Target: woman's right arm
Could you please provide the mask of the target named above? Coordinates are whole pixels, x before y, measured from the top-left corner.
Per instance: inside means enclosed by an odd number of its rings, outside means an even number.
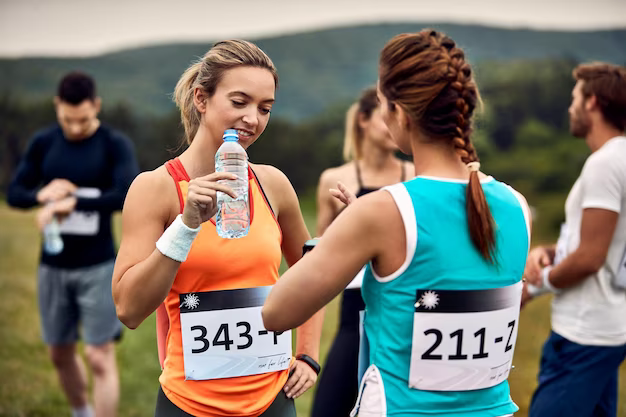
[[[156,243],[164,231],[169,221],[171,204],[177,204],[176,195],[172,191],[172,181],[158,170],[140,174],[133,182],[125,200],[122,217],[122,238],[114,269],[112,289],[118,317],[127,327],[134,329],[158,307],[166,297],[172,285],[180,263],[163,255],[156,247]]]
[[[113,277],[113,296],[118,317],[127,327],[134,329],[162,303],[170,290],[181,262],[164,255],[155,245],[172,219],[170,213],[171,207],[178,207],[179,203],[170,178],[163,167],[157,170],[139,175],[130,187],[123,209],[122,220],[122,240],[116,261]],[[217,191],[221,191],[235,198],[233,190],[227,186],[218,184],[218,180],[237,179],[233,173],[215,172],[206,176],[192,179],[189,184],[182,222],[188,228],[195,229],[215,215],[217,211]]]

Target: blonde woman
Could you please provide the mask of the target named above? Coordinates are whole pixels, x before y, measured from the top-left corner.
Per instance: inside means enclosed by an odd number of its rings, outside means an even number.
[[[350,198],[356,198],[377,190],[381,187],[410,179],[415,175],[412,163],[400,159],[395,156],[397,149],[382,118],[376,94],[376,89],[372,87],[363,91],[358,101],[351,106],[346,115],[346,126],[344,144],[344,159],[348,162],[341,166],[328,169],[321,174],[317,197],[317,235],[321,236],[329,225],[345,207],[345,197],[336,188],[343,190]],[[357,378],[359,346],[359,314],[364,308],[360,287],[363,274],[360,272],[345,289],[342,296],[339,328],[332,345],[316,392],[313,406],[312,417],[337,416],[348,416],[357,398],[358,383]]]
[[[284,174],[274,167],[250,163],[249,176],[251,219],[249,234],[241,239],[221,239],[217,234],[214,221],[217,191],[235,196],[233,190],[218,181],[231,178],[232,174],[215,172],[214,159],[225,129],[237,129],[242,147],[247,148],[259,138],[268,123],[278,81],[276,70],[268,56],[252,43],[237,40],[219,42],[200,60],[187,69],[176,86],[175,99],[180,110],[189,146],[181,155],[153,171],[143,173],[132,183],[123,211],[123,234],[113,279],[113,294],[119,319],[130,328],[135,328],[163,303],[167,319],[160,318],[160,334],[166,333],[166,349],[155,416],[234,416],[295,417],[294,399],[316,383],[320,320],[313,320],[298,330],[297,359],[292,359],[290,333],[272,333],[263,328],[260,315],[260,304],[272,285],[276,283],[282,253],[290,266],[300,259],[304,242],[309,238],[294,189]]]

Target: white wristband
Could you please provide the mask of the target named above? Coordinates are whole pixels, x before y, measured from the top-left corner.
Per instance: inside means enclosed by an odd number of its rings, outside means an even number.
[[[552,269],[552,266],[548,266],[543,268],[541,272],[542,278],[543,289],[544,289],[553,293],[558,293],[559,289],[555,288],[551,283],[549,279],[549,276]]]
[[[202,227],[200,225],[195,229],[189,228],[182,220],[182,214],[179,214],[169,227],[164,232],[156,243],[157,249],[164,255],[178,262],[184,262],[187,258],[189,252],[194,239]]]
[[[529,295],[534,298],[535,297],[542,295],[549,292],[550,291],[543,287],[538,287],[532,284],[528,283],[527,284],[527,290]]]

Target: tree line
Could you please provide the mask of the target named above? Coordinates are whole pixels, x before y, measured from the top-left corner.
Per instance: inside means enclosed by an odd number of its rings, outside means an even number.
[[[572,138],[568,131],[568,108],[574,83],[571,73],[577,62],[571,59],[547,59],[543,60],[500,62],[482,62],[475,71],[484,106],[477,116],[473,139],[485,172],[513,186],[523,193],[535,209],[537,230],[540,237],[552,237],[563,218],[563,205],[566,194],[578,175],[588,152],[583,140]],[[249,150],[251,162],[272,164],[284,171],[300,195],[309,194],[314,190],[321,172],[325,169],[342,163],[341,156],[345,112],[350,102],[330,103],[323,113],[302,121],[272,118],[264,134]],[[101,120],[122,131],[133,141],[141,170],[152,170],[184,150],[182,127],[178,111],[172,111],[162,116],[143,116],[126,102],[104,103]],[[5,92],[0,95],[0,193],[5,192],[9,181],[34,132],[55,121],[52,99],[41,102],[22,101],[18,92]]]

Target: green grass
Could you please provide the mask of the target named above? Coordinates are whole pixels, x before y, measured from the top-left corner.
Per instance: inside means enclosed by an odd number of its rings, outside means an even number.
[[[0,293],[2,297],[0,304],[0,394],[0,416],[12,417],[69,415],[69,409],[62,394],[53,369],[41,340],[36,298],[36,271],[39,246],[39,237],[34,225],[33,213],[10,210],[5,204],[0,203]],[[117,351],[121,382],[120,417],[152,416],[158,387],[159,368],[156,351],[154,317],[152,316],[135,331],[126,331]],[[523,310],[514,361],[515,367],[509,379],[513,398],[521,408],[516,417],[525,417],[530,397],[535,388],[541,346],[549,332],[549,298],[545,297],[531,303]],[[323,361],[328,350],[337,326],[338,304],[337,298],[327,308],[321,351]],[[620,376],[620,416],[626,416],[626,365],[622,365]],[[313,392],[309,391],[296,401],[299,417],[309,416]],[[314,230],[314,204],[310,198],[304,198],[302,207],[309,230]],[[116,221],[116,231],[119,231],[119,221]]]

